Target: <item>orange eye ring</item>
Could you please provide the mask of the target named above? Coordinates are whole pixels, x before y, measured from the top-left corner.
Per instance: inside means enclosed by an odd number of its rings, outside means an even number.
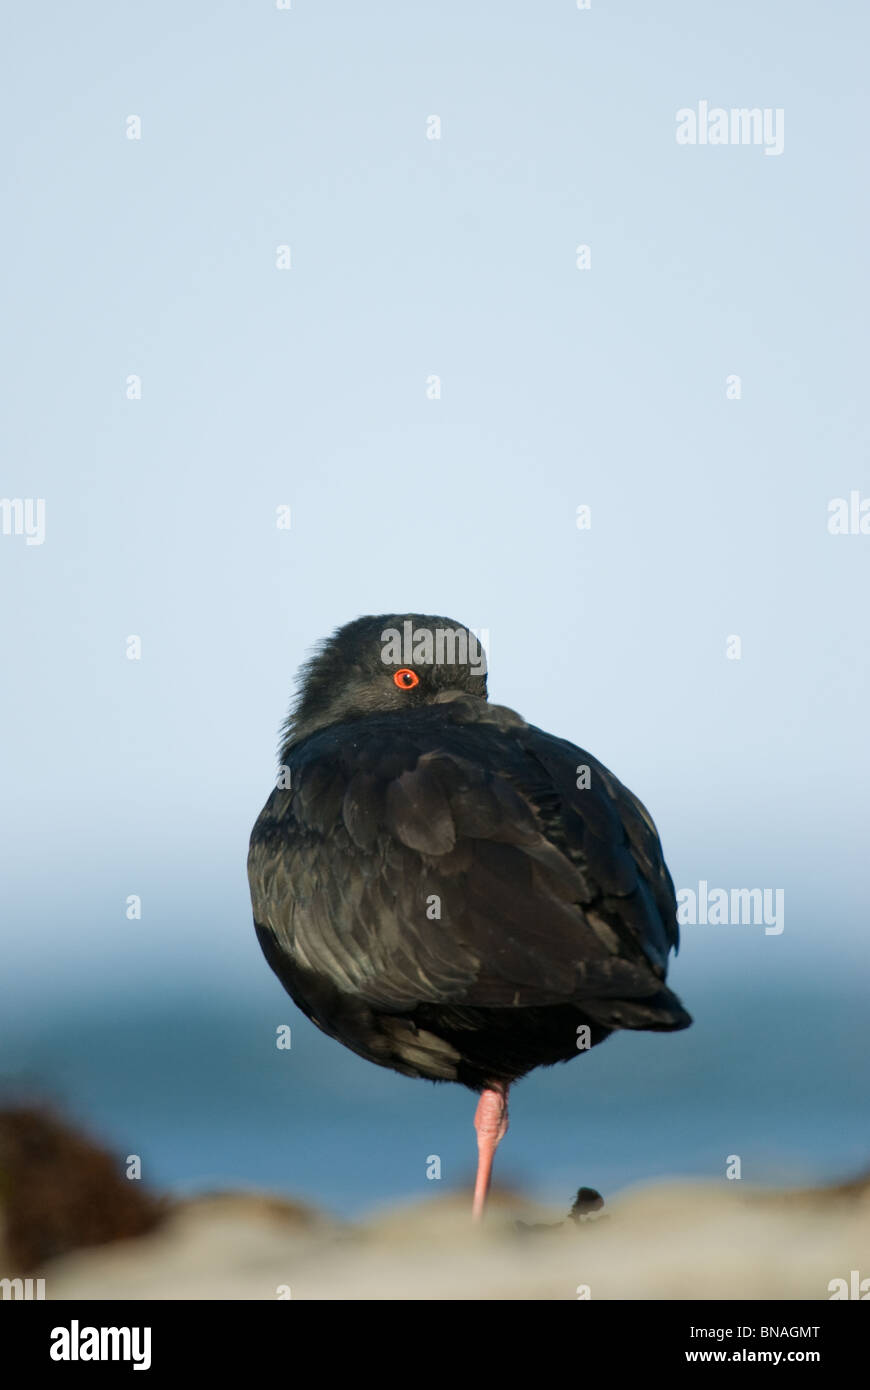
[[[420,679],[416,672],[408,668],[400,668],[394,673],[393,682],[399,689],[404,691],[409,690],[419,685]]]

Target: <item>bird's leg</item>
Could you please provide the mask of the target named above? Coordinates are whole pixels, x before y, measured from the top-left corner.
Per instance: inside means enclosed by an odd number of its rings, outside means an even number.
[[[478,1164],[473,1201],[472,1216],[474,1221],[479,1221],[482,1217],[490,1184],[493,1160],[497,1146],[507,1131],[509,1122],[507,1100],[509,1087],[500,1083],[496,1083],[481,1093],[475,1116],[474,1125],[477,1132],[478,1152]]]

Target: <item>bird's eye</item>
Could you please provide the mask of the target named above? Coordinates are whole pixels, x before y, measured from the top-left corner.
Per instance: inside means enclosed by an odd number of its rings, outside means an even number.
[[[419,676],[412,670],[408,668],[401,668],[394,673],[393,680],[398,689],[407,690],[413,688],[419,684]]]

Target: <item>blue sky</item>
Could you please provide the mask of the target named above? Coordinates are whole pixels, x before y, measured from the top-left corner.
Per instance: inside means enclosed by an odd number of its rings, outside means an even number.
[[[110,988],[144,995],[241,987],[265,970],[253,938],[243,875],[248,831],[271,785],[277,737],[297,666],[313,642],[359,613],[410,610],[443,613],[490,632],[491,696],[601,757],[653,810],[677,884],[785,889],[786,930],[687,927],[676,984],[750,971],[775,985],[785,972],[834,981],[866,971],[867,603],[870,536],[828,534],[827,504],[854,489],[870,497],[866,417],[866,14],[853,5],[757,4],[466,4],[203,4],[27,6],[7,21],[3,127],[10,145],[3,267],[4,498],[45,498],[45,543],[0,535],[4,614],[2,863],[6,898],[4,958],[14,1007],[26,1011]],[[785,150],[677,145],[675,112],[699,103],[784,109]],[[142,894],[142,922],[125,920],[127,894]],[[142,661],[125,659],[128,634],[142,637]],[[725,658],[727,636],[741,636],[741,660]],[[275,528],[279,505],[293,508],[290,531]],[[129,375],[141,376],[142,400],[126,399]],[[741,376],[741,399],[726,399],[728,374]],[[576,269],[577,245],[591,247],[591,269]],[[291,270],[276,269],[278,246],[291,246]],[[442,118],[441,140],[425,138],[430,115]],[[578,505],[591,507],[591,529],[576,528]],[[125,137],[130,114],[141,118],[141,140]],[[441,399],[426,399],[430,375],[441,377]]]

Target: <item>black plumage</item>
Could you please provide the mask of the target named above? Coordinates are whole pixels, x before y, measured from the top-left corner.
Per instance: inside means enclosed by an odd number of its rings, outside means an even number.
[[[338,631],[304,669],[299,701],[287,724],[281,754],[283,774],[254,827],[248,861],[256,932],[268,961],[298,1006],[323,1030],[369,1060],[411,1076],[461,1083],[477,1091],[506,1086],[535,1067],[578,1056],[578,1030],[587,1025],[586,1045],[597,1045],[616,1029],[676,1030],[692,1020],[665,983],[668,953],[678,945],[675,895],[654,824],[637,798],[591,755],[487,701],[486,678],[470,660],[406,662],[419,684],[401,689],[394,665],[384,663],[382,633],[410,621],[415,631],[466,630],[446,617],[387,615],[357,620]]]

